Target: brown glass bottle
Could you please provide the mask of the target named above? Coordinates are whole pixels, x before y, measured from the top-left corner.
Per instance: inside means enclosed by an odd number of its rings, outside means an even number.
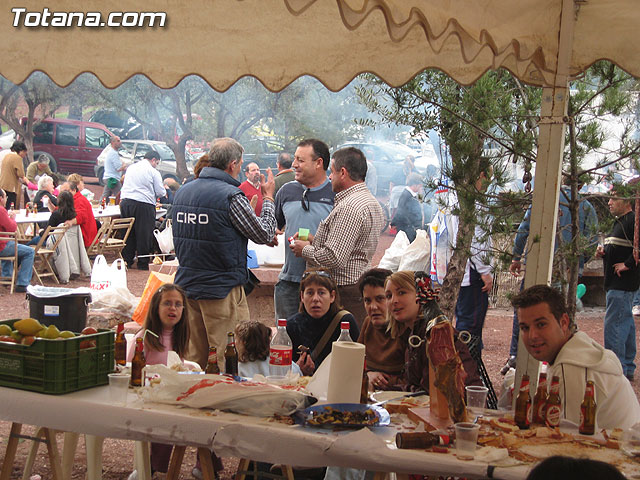
[[[580,418],[579,433],[585,435],[592,435],[595,433],[596,413],[597,405],[595,401],[595,387],[593,381],[587,381],[584,398],[580,408]]]
[[[238,376],[238,354],[237,350],[235,346],[235,341],[233,332],[228,332],[227,343],[224,354],[225,360],[225,374],[234,375]]]
[[[548,394],[547,391],[547,376],[545,372],[541,372],[538,383],[538,387],[533,401],[532,414],[532,423],[545,425],[545,411]]]
[[[531,400],[529,392],[529,376],[525,374],[522,377],[521,383],[518,395],[516,400],[514,421],[520,429],[528,429],[531,422]]]
[[[207,364],[205,371],[205,373],[210,374],[220,374],[220,370],[218,365],[217,354],[217,350],[215,346],[209,346],[209,352]]]
[[[559,426],[561,413],[562,409],[562,405],[559,393],[559,377],[553,375],[550,390],[545,411],[545,422],[548,427],[554,428]]]
[[[121,366],[126,366],[126,356],[127,344],[126,339],[124,333],[124,323],[120,322],[117,326],[116,335],[114,345],[114,357],[116,365]]]
[[[131,371],[131,386],[137,387],[142,386],[143,382],[143,370],[146,365],[146,362],[144,354],[144,350],[143,339],[139,337],[136,339],[136,343],[135,352],[132,360]]]

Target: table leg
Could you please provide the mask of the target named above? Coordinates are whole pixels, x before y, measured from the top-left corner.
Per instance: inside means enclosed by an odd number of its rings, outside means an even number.
[[[246,476],[246,472],[247,472],[251,461],[249,459],[243,458],[242,458],[239,463],[236,476],[235,475],[235,480],[245,480]]]
[[[10,480],[18,444],[18,434],[20,436],[22,424],[16,423],[12,423],[10,431],[9,439],[5,453],[4,462],[0,471],[0,480]]]
[[[91,435],[85,435],[85,443],[87,459],[87,480],[102,480],[102,448],[104,440],[104,437]]]
[[[168,480],[178,480],[186,448],[185,446],[179,446],[175,445],[172,453],[169,467],[166,478]]]
[[[59,452],[57,446],[55,431],[45,428],[44,431],[49,456],[50,464],[51,469],[53,473],[53,480],[63,480],[62,470],[60,460]]]
[[[22,480],[29,480],[33,467],[39,446],[41,441],[45,441],[39,439],[44,436],[44,429],[45,428],[41,427],[37,429],[32,441],[25,463],[23,470]]]
[[[211,451],[206,448],[198,448],[198,456],[204,480],[215,480],[215,472],[211,456]]]
[[[62,471],[64,479],[71,478],[73,463],[74,465],[74,459],[79,437],[79,434],[72,432],[64,432],[63,450],[62,457]]]
[[[146,441],[135,441],[134,460],[134,464],[137,471],[139,480],[151,480],[150,450],[150,444]]]

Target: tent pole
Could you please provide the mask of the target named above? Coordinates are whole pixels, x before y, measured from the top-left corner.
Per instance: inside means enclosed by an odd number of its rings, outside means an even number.
[[[558,207],[564,146],[565,128],[569,91],[569,68],[571,57],[574,29],[577,10],[573,0],[562,0],[563,5],[560,23],[559,50],[554,85],[543,88],[535,176],[532,205],[530,231],[527,244],[526,270],[524,282],[525,288],[538,284],[549,284],[551,280],[552,267],[558,211]],[[520,335],[516,364],[516,373],[513,403],[514,406],[522,374],[527,373],[531,378],[530,387],[533,395],[536,391],[540,363],[528,354]]]

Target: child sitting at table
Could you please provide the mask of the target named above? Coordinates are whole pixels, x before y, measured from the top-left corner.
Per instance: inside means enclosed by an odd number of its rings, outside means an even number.
[[[143,328],[134,336],[144,338],[144,352],[147,365],[160,364],[167,364],[168,352],[174,350],[182,360],[187,350],[189,332],[187,320],[186,297],[181,288],[173,284],[164,284],[156,291],[151,300],[149,310]],[[173,446],[167,444],[151,443],[151,466],[152,472],[167,473]],[[127,360],[131,361],[133,357],[135,348],[135,338],[127,353]],[[138,480],[137,470],[129,475],[129,480]]]
[[[269,327],[257,321],[249,321],[240,322],[235,329],[235,335],[236,345],[238,352],[238,366],[239,376],[251,378],[256,374],[264,375],[265,377],[269,375],[269,356],[272,331]],[[297,364],[292,363],[292,371],[302,376],[302,372]]]

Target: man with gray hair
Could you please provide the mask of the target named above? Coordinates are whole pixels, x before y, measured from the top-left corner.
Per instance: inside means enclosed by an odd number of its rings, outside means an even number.
[[[224,368],[223,352],[227,341],[227,332],[233,331],[238,322],[249,320],[249,310],[243,286],[248,282],[247,263],[247,239],[259,244],[266,244],[272,241],[276,228],[274,198],[274,180],[271,170],[267,168],[267,179],[261,174],[259,186],[264,199],[260,218],[256,215],[248,199],[239,187],[240,183],[237,178],[242,168],[244,148],[233,138],[219,138],[213,142],[209,155],[209,166],[203,168],[198,178],[184,185],[176,192],[172,212],[174,243],[179,265],[174,282],[184,289],[188,300],[190,338],[186,358],[195,361],[205,368],[210,346],[215,346],[219,353],[220,368]]]
[[[295,174],[292,168],[293,161],[290,154],[285,152],[281,152],[277,158],[277,164],[278,172],[275,178],[275,195],[284,184],[289,182],[295,180]]]

